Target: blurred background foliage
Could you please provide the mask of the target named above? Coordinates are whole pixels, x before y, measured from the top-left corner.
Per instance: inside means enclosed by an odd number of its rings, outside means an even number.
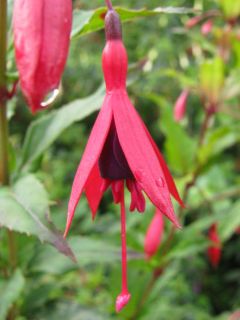
[[[153,214],[153,209],[149,203],[144,215],[128,214],[129,286],[132,296],[131,302],[119,315],[114,312],[114,301],[120,290],[121,269],[120,260],[120,223],[118,209],[113,205],[110,193],[104,196],[96,221],[92,224],[90,212],[84,197],[79,204],[67,244],[61,236],[65,226],[68,199],[72,181],[104,94],[101,67],[101,54],[105,41],[104,33],[101,29],[101,20],[98,13],[102,11],[103,1],[76,0],[73,36],[69,58],[62,83],[61,94],[52,108],[32,117],[19,91],[9,104],[10,132],[10,145],[11,189],[0,188],[0,222],[2,226],[15,231],[15,240],[12,246],[15,256],[9,256],[9,242],[5,228],[0,229],[0,256],[0,319],[37,320],[59,319],[78,320],[104,319],[181,320],[240,319],[230,315],[240,308],[240,236],[235,231],[240,225],[240,161],[239,157],[240,125],[240,9],[237,1],[179,0],[166,1],[152,0],[113,1],[114,5],[127,9],[149,9],[140,13],[121,10],[122,19],[131,20],[123,24],[124,41],[129,55],[129,93],[131,98],[165,157],[186,204],[186,209],[182,212],[176,205],[176,212],[180,214],[184,228],[176,232],[169,245],[170,223],[166,222],[163,242],[157,254],[150,260],[145,260],[143,249],[144,236]],[[207,236],[208,228],[217,221],[221,246],[221,261],[217,268],[212,267],[206,254],[210,243]],[[179,124],[174,121],[173,110],[176,99],[184,89],[190,90],[186,115]],[[12,46],[9,40],[8,67],[9,87],[16,77]],[[179,14],[156,13],[155,8],[169,6],[195,9],[194,13],[185,13],[179,9]],[[185,27],[191,17],[206,14],[199,23],[191,27]],[[207,19],[211,19],[213,26],[206,35],[202,30],[202,25]],[[78,264],[71,262],[72,251],[76,257]]]

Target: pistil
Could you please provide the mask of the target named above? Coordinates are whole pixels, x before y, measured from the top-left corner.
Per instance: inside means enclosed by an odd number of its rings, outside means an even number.
[[[120,204],[121,212],[121,232],[122,252],[122,287],[121,292],[118,296],[116,300],[116,312],[120,312],[123,307],[128,303],[131,297],[131,296],[128,290],[127,277],[127,253],[126,232],[126,214],[125,207],[124,194],[124,190],[123,188],[122,192]]]

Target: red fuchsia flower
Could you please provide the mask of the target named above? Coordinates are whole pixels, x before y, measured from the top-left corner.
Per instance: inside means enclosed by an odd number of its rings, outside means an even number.
[[[175,215],[171,201],[170,193],[183,207],[183,203],[179,195],[172,177],[162,156],[140,117],[130,101],[126,89],[126,82],[128,61],[126,50],[122,42],[121,25],[118,14],[114,11],[108,1],[109,9],[105,17],[106,45],[103,52],[102,61],[103,71],[106,84],[106,95],[101,109],[92,130],[73,183],[68,209],[68,213],[65,237],[68,233],[74,214],[77,205],[83,192],[85,192],[94,219],[104,192],[110,187],[112,191],[114,203],[120,204],[121,212],[122,265],[122,289],[116,301],[116,311],[119,312],[128,302],[130,298],[127,282],[127,259],[126,236],[126,217],[124,199],[124,184],[131,194],[130,212],[136,210],[140,212],[145,212],[145,201],[143,191],[159,211],[164,214],[179,228],[179,223]]]
[[[207,20],[201,27],[201,32],[203,35],[207,35],[208,34],[212,31],[213,25],[213,20],[211,19]]]
[[[210,228],[208,233],[208,237],[209,239],[212,243],[212,245],[210,245],[207,252],[208,252],[208,255],[210,262],[214,268],[218,268],[217,267],[219,264],[221,256],[221,242],[218,234],[217,227],[217,223],[214,223]]]
[[[155,255],[159,248],[162,240],[164,228],[164,221],[162,213],[158,210],[157,209],[152,220],[148,228],[145,238],[144,247],[144,251],[147,257],[147,258],[151,258],[154,254]]]
[[[46,107],[58,92],[58,88],[67,58],[69,48],[71,27],[72,23],[72,0],[15,0],[14,4],[13,19],[14,45],[17,66],[19,73],[21,88],[33,113]],[[49,93],[52,99],[45,101]]]
[[[184,117],[186,110],[186,106],[189,93],[189,90],[185,89],[187,90],[182,91],[182,92],[178,98],[175,104],[174,109],[174,118],[176,122],[180,122]]]

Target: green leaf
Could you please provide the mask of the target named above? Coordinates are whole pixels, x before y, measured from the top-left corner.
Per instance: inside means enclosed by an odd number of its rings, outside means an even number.
[[[225,15],[227,19],[233,19],[239,16],[240,14],[240,2],[238,1],[220,0],[220,3],[223,10],[224,14]]]
[[[110,263],[121,260],[121,248],[113,244],[106,240],[96,239],[92,237],[88,237],[74,236],[69,239],[69,243],[73,251],[79,266],[85,266],[91,263],[98,263],[96,264],[105,263]],[[51,273],[56,274],[60,274],[67,271],[77,267],[77,265],[72,263],[67,259],[63,256],[59,254],[50,247],[45,246],[38,254],[31,270],[40,272],[39,271]],[[132,250],[128,250],[128,259],[140,259],[144,256]]]
[[[12,189],[8,188],[0,188],[0,224],[8,229],[29,235],[33,235],[37,237],[42,241],[46,241],[58,249],[62,253],[74,259],[71,249],[60,233],[55,230],[52,230],[46,226],[47,220],[43,218],[47,215],[49,210],[48,207],[48,201],[46,192],[41,184],[32,174],[23,178],[14,185]]]
[[[161,122],[161,129],[164,133],[166,137],[165,147],[168,161],[169,164],[172,169],[182,174],[191,172],[191,170],[195,164],[195,157],[197,150],[197,144],[195,140],[189,137],[184,128],[177,123],[173,120],[173,113],[171,107],[165,107],[161,109],[162,113]]]
[[[40,314],[40,318],[37,319],[52,320],[66,319],[71,320],[78,320],[82,319],[89,320],[106,320],[111,318],[108,318],[107,314],[102,314],[97,310],[92,307],[91,308],[87,308],[83,306],[78,303],[71,301],[60,300],[56,305],[51,306],[46,310],[41,310],[39,314]]]
[[[230,212],[225,212],[225,213],[219,221],[219,232],[221,241],[225,242],[226,241],[235,233],[237,227],[238,228],[240,225],[240,200],[239,200],[231,207]]]
[[[228,125],[223,125],[209,132],[206,138],[206,140],[205,144],[200,147],[198,151],[198,156],[200,163],[204,163],[212,157],[215,156],[223,151],[228,148],[240,141],[240,133],[238,129],[239,123],[235,124],[235,125],[232,123]]]
[[[16,183],[13,187],[13,191],[21,201],[28,209],[36,214],[37,214],[38,218],[42,220],[46,219],[46,216],[49,212],[49,206],[48,195],[44,187],[40,181],[32,174],[28,174],[30,175],[25,176],[16,182]]]
[[[23,289],[25,284],[25,280],[20,270],[16,270],[10,280],[6,281],[0,289],[0,302],[1,300],[0,307],[0,320],[5,320],[7,317],[8,312],[12,306],[18,299]]]
[[[100,30],[104,28],[104,15],[106,12],[106,8],[98,8],[96,11],[91,11],[75,10],[73,16],[73,24],[72,31],[71,35],[72,39],[82,36],[86,34]],[[145,17],[149,17],[161,14],[161,13],[170,14],[184,14],[196,12],[192,8],[167,7],[165,8],[159,7],[153,10],[141,9],[137,10],[133,10],[122,8],[115,8],[119,14],[122,22],[126,22],[138,18]]]
[[[102,102],[103,96],[103,85],[94,94],[86,98],[76,100],[57,110],[51,112],[37,120],[33,122],[28,129],[24,142],[23,146],[23,150],[22,157],[20,163],[20,167],[24,167],[30,164],[34,160],[42,154],[55,140],[64,130],[75,122],[81,120],[100,108]]]

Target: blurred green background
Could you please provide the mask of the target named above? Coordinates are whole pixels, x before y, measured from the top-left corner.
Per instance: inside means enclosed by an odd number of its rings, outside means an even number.
[[[118,207],[114,206],[110,192],[104,195],[96,221],[92,222],[90,212],[84,196],[80,202],[67,240],[79,263],[74,263],[56,249],[66,248],[60,239],[65,226],[68,199],[72,182],[90,132],[103,98],[102,82],[101,55],[105,43],[104,30],[94,31],[94,10],[104,6],[104,1],[73,1],[76,10],[75,27],[84,30],[84,11],[90,9],[89,33],[76,36],[72,39],[70,52],[62,83],[61,94],[52,108],[42,112],[35,117],[31,115],[20,92],[9,104],[10,130],[10,156],[12,190],[32,207],[45,227],[30,225],[21,230],[13,224],[12,229],[17,231],[15,235],[16,259],[15,265],[9,263],[9,243],[5,227],[0,229],[0,319],[35,320],[53,320],[57,319],[80,320],[102,319],[177,320],[240,319],[240,317],[230,318],[231,314],[240,308],[240,236],[235,231],[240,225],[240,158],[240,125],[240,9],[236,6],[232,9],[225,6],[234,6],[234,1],[183,0],[161,1],[113,1],[114,6],[129,9],[147,8],[150,15],[137,18],[137,12],[123,26],[124,41],[129,55],[129,95],[163,153],[181,194],[185,196],[186,208],[182,213],[183,229],[176,232],[169,247],[168,242],[171,224],[166,220],[163,242],[157,254],[150,260],[145,260],[143,246],[145,234],[155,210],[149,201],[144,215],[127,212],[127,223],[129,258],[129,289],[132,295],[130,303],[120,314],[116,314],[114,308],[115,299],[120,291],[121,275],[120,250],[120,223]],[[210,243],[206,234],[213,222],[218,222],[218,230],[221,241],[221,261],[217,268],[212,267],[206,254]],[[186,88],[190,90],[185,118],[179,123],[175,122],[173,116],[174,105],[181,92]],[[154,14],[152,9],[169,6],[195,9],[193,13],[167,14]],[[215,113],[211,115],[202,137],[201,133],[209,106],[213,104],[212,97],[213,91],[216,97],[214,101]],[[71,103],[75,104],[76,119],[70,120],[70,110],[60,117],[58,112]],[[15,67],[11,45],[8,58],[9,84]],[[207,14],[195,27],[187,28],[186,23],[193,16]],[[210,17],[214,25],[209,33],[204,35],[200,27]],[[50,128],[53,118],[62,130],[57,131],[55,125]],[[14,222],[17,218],[17,211],[9,210]],[[9,223],[3,219],[0,223],[10,229]],[[158,268],[163,268],[163,274],[155,276]],[[45,218],[51,210],[51,218]],[[33,155],[43,145],[43,149]],[[0,207],[5,205],[0,199]],[[176,214],[180,211],[176,204]]]

